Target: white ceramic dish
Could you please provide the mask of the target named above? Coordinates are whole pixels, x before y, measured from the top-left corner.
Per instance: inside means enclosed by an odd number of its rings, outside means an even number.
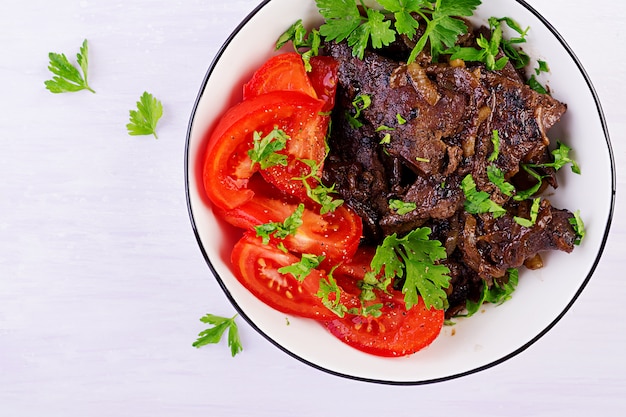
[[[601,107],[590,80],[571,49],[553,27],[536,11],[522,0],[484,0],[473,20],[484,23],[489,16],[510,16],[531,29],[524,49],[535,59],[543,59],[549,63],[551,72],[542,76],[556,98],[568,104],[568,111],[560,123],[550,131],[550,136],[561,140],[573,148],[582,171],[580,176],[564,171],[560,176],[561,186],[551,200],[555,206],[580,211],[586,223],[587,234],[582,244],[572,254],[550,253],[544,256],[545,267],[537,271],[522,271],[519,286],[512,299],[497,307],[487,306],[482,313],[444,328],[437,340],[427,348],[409,357],[390,359],[364,354],[340,342],[314,321],[290,317],[287,322],[285,315],[266,306],[243,288],[229,270],[229,251],[233,243],[226,228],[214,217],[210,204],[204,196],[200,182],[206,133],[225,110],[240,99],[241,85],[273,53],[274,44],[279,35],[297,19],[303,19],[308,26],[321,24],[321,20],[313,0],[265,0],[243,21],[227,40],[213,61],[202,84],[190,121],[186,145],[185,168],[188,207],[193,229],[201,250],[212,272],[239,313],[268,340],[293,357],[329,373],[362,380],[394,384],[420,384],[450,379],[493,366],[521,352],[553,327],[574,302],[589,280],[601,256],[608,234],[614,206],[615,173],[611,147]]]

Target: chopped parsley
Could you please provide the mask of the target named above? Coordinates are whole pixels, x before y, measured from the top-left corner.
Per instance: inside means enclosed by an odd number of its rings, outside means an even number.
[[[323,255],[317,256],[313,254],[302,254],[300,261],[293,264],[281,267],[276,270],[282,274],[290,274],[294,276],[298,281],[302,282],[311,272],[314,269],[323,261],[325,257]]]
[[[537,217],[539,212],[541,198],[534,198],[531,206],[530,213],[530,219],[523,218],[518,216],[514,216],[514,221],[520,225],[529,228],[535,225]]]
[[[264,137],[261,137],[261,133],[256,131],[253,134],[253,148],[248,151],[248,154],[252,162],[252,167],[256,163],[260,164],[261,169],[266,169],[270,167],[278,165],[285,166],[287,165],[287,155],[278,153],[277,152],[285,149],[289,136],[282,130],[275,126],[272,131]]]
[[[272,237],[279,239],[285,239],[287,236],[295,234],[298,228],[303,224],[302,217],[305,208],[304,204],[301,203],[291,215],[286,218],[284,222],[271,222],[255,226],[255,229],[257,236],[261,237],[263,244],[268,244]]]
[[[337,199],[332,196],[335,192],[334,186],[328,187],[323,184],[317,172],[319,171],[320,166],[315,160],[302,159],[301,161],[310,167],[310,173],[301,177],[293,178],[296,180],[301,180],[306,189],[307,195],[310,199],[321,205],[320,214],[324,214],[335,210],[343,203],[343,199]],[[317,185],[313,188],[309,182],[309,179],[313,179]]]
[[[318,55],[321,42],[321,37],[318,30],[314,29],[310,32],[304,27],[301,19],[297,21],[280,36],[277,41],[275,46],[277,51],[287,43],[291,41],[295,50],[301,55],[306,71],[310,72],[312,69],[310,62],[311,57]],[[305,48],[305,52],[301,50]]]
[[[507,272],[508,279],[506,283],[501,283],[499,279],[494,279],[491,288],[488,287],[487,282],[483,280],[482,290],[478,301],[473,301],[469,299],[466,302],[466,313],[461,316],[469,317],[477,313],[484,303],[491,303],[497,305],[499,305],[510,299],[518,284],[519,278],[519,273],[517,269],[509,269]]]
[[[402,215],[406,214],[415,210],[417,206],[415,202],[405,202],[401,200],[397,199],[389,199],[389,208],[395,211],[398,215]]]
[[[486,192],[476,190],[476,184],[471,174],[467,174],[461,182],[461,187],[465,195],[466,199],[464,203],[464,207],[467,212],[471,214],[492,213],[495,219],[503,215],[506,214],[506,210],[502,207],[490,199],[490,195]]]

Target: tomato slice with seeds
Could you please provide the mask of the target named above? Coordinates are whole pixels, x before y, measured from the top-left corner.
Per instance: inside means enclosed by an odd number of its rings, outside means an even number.
[[[234,273],[237,278],[252,294],[271,307],[284,313],[325,321],[337,317],[334,313],[324,306],[317,294],[319,287],[320,280],[326,278],[325,272],[315,269],[301,282],[291,274],[284,274],[277,271],[282,267],[289,266],[301,260],[293,254],[284,252],[273,245],[264,245],[261,240],[251,232],[247,232],[234,246],[231,256]],[[352,296],[346,293],[342,293],[341,301],[347,305],[354,305],[356,301]]]
[[[401,292],[389,287],[386,292],[375,290],[376,299],[367,301],[366,306],[382,304],[380,317],[347,314],[344,318],[336,317],[324,323],[329,332],[348,345],[364,352],[380,356],[391,357],[405,356],[416,352],[427,346],[434,341],[442,329],[444,318],[444,310],[427,309],[422,299],[407,312],[405,305],[404,296]],[[371,271],[369,265],[375,251],[372,247],[360,248],[352,260],[337,268],[333,275],[336,279],[339,286],[346,292],[352,292],[359,291],[357,281],[363,279],[366,272]]]
[[[283,242],[286,248],[292,252],[302,254],[325,255],[323,265],[329,268],[350,259],[357,250],[362,234],[362,222],[360,217],[347,206],[342,205],[333,212],[319,215],[319,207],[306,206],[302,218],[302,224],[293,235],[286,237]],[[254,197],[248,202],[236,208],[221,213],[222,218],[231,224],[244,229],[252,230],[255,226],[271,222],[282,222],[295,211],[299,203],[296,199],[282,198],[276,194],[268,195],[268,188],[261,184],[251,186],[255,193]],[[253,181],[253,185],[259,182]]]
[[[250,200],[255,193],[247,188],[248,181],[259,168],[259,164],[253,164],[247,152],[253,148],[253,132],[259,132],[263,137],[277,127],[282,130],[293,139],[300,140],[298,135],[310,130],[309,124],[316,125],[323,102],[299,92],[287,91],[275,91],[247,99],[229,109],[221,119],[210,135],[208,142],[203,175],[205,191],[213,204],[222,209],[232,209]]]

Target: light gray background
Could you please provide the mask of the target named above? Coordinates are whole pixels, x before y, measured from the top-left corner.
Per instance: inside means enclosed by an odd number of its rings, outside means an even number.
[[[191,109],[206,71],[221,44],[240,21],[259,3],[253,0],[154,1],[140,0],[2,0],[0,8],[0,416],[241,416],[442,415],[557,416],[622,415],[626,410],[625,326],[623,321],[625,232],[624,200],[618,192],[613,229],[598,270],[579,300],[556,327],[525,352],[496,367],[464,378],[433,385],[409,387],[381,386],[343,379],[317,371],[281,352],[240,320],[244,352],[232,359],[225,344],[196,350],[190,346],[203,325],[197,319],[207,312],[229,316],[235,312],[208,269],[194,239],[186,209],[183,166],[185,136]],[[618,168],[625,164],[624,48],[626,3],[573,0],[529,0],[531,4],[555,25],[585,66],[604,105]],[[84,38],[90,42],[90,83],[97,92],[54,95],[44,89],[43,81],[49,78],[47,52],[54,51],[73,57]],[[126,135],[127,114],[145,89],[163,101],[166,112],[158,127],[159,139]],[[618,191],[625,183],[618,170]]]

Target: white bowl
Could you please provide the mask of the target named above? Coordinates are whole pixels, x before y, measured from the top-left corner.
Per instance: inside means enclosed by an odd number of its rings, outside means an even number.
[[[430,346],[411,356],[399,358],[385,358],[368,355],[345,345],[312,320],[289,317],[268,307],[253,296],[238,282],[229,269],[229,251],[233,243],[228,231],[215,217],[203,191],[201,176],[206,133],[226,109],[241,98],[241,86],[262,63],[275,53],[274,44],[279,35],[298,19],[303,19],[307,26],[322,24],[313,0],[265,0],[245,18],[220,49],[203,80],[190,121],[186,144],[185,167],[187,199],[192,226],[200,248],[211,270],[227,296],[241,315],[268,340],[290,355],[316,368],[338,375],[361,380],[394,384],[421,384],[454,378],[493,366],[523,351],[557,323],[577,298],[593,274],[604,248],[613,214],[615,186],[614,161],[602,109],[590,80],[575,55],[557,31],[536,11],[522,0],[484,0],[474,17],[475,22],[484,22],[491,16],[508,16],[531,28],[524,48],[533,58],[548,61],[551,72],[542,76],[541,81],[547,82],[554,97],[568,104],[568,112],[549,134],[571,146],[583,175],[572,175],[567,168],[560,175],[560,187],[550,201],[557,207],[579,210],[586,224],[586,235],[581,245],[571,254],[557,252],[544,254],[545,267],[536,271],[520,271],[520,283],[511,300],[497,307],[487,306],[482,313],[467,319],[458,319],[455,326],[445,326],[440,335]]]

